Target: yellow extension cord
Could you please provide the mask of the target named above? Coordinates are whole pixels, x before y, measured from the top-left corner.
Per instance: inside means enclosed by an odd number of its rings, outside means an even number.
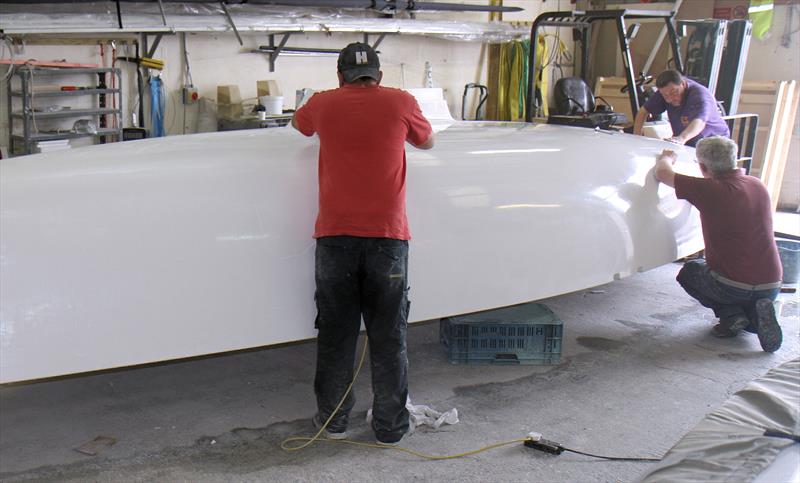
[[[363,366],[366,356],[368,344],[368,340],[365,339],[361,357],[357,368],[352,380],[340,401],[329,417],[318,431],[313,437],[301,437],[297,436],[288,438],[281,442],[281,448],[285,451],[290,452],[302,450],[317,441],[344,444],[379,449],[391,449],[413,455],[428,460],[446,460],[464,457],[480,453],[492,449],[516,443],[524,443],[529,438],[523,438],[497,443],[474,450],[451,455],[431,455],[415,451],[410,449],[397,446],[353,440],[338,440],[328,439],[321,436],[351,390]],[[288,443],[304,441],[298,445],[291,445]]]

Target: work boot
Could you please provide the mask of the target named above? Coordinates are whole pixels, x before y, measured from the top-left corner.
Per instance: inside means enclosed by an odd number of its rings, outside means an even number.
[[[710,332],[712,336],[719,338],[728,338],[737,337],[738,333],[731,330],[723,323],[719,323],[712,327]]]
[[[750,321],[745,315],[741,314],[725,321],[727,327],[730,331],[738,334],[741,331],[747,328],[750,323]]]
[[[386,433],[375,430],[374,419],[371,424],[376,437],[376,441],[379,445],[388,446],[398,446],[407,433],[406,432],[399,434]]]
[[[398,437],[383,437],[383,442],[380,438],[376,436],[376,441],[380,446],[394,447],[398,446],[401,442],[405,434]]]
[[[714,336],[720,338],[729,338],[737,336],[742,330],[747,328],[750,323],[750,321],[745,314],[740,314],[720,319],[720,322],[712,328],[711,333]]]
[[[782,332],[779,324],[777,320],[772,300],[768,299],[759,299],[756,303],[756,308],[758,327],[758,336],[762,349],[767,352],[775,352],[780,348],[782,341]]]

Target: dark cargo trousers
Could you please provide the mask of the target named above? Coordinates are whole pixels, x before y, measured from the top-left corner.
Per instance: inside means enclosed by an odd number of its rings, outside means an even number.
[[[373,429],[380,442],[396,442],[408,431],[409,415],[405,407],[408,391],[407,373],[408,369],[406,342],[407,320],[409,304],[407,296],[408,241],[393,239],[334,236],[317,238],[315,266],[318,340],[317,366],[314,386],[320,416],[327,419],[336,407],[353,378],[356,348],[362,317],[365,325],[369,342],[373,395]],[[329,426],[330,431],[340,432],[346,429],[350,412],[356,400],[351,391]]]
[[[723,325],[734,319],[743,315],[751,322],[746,331],[757,333],[755,304],[757,300],[765,298],[773,301],[779,293],[779,288],[760,290],[746,290],[721,283],[712,276],[709,268],[704,259],[697,259],[686,262],[678,274],[676,279],[686,292],[704,306],[713,310],[715,314]]]

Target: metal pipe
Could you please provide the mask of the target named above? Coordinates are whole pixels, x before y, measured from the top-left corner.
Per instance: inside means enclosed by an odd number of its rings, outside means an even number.
[[[402,0],[256,0],[224,0],[219,3],[230,4],[234,5],[239,4],[289,6],[317,8],[346,8],[353,9],[358,8],[388,11],[404,10],[409,11],[444,11],[467,12],[517,12],[525,10],[521,7],[515,7],[467,4],[457,4],[434,2],[419,2]],[[14,0],[13,3],[24,4],[58,4],[95,3],[97,0]],[[167,3],[208,3],[208,0],[160,0]],[[114,0],[118,3],[122,1],[129,3],[151,3],[155,0]]]
[[[224,1],[220,0],[219,3],[233,31],[241,46],[243,46],[243,41],[230,14],[226,6]]]
[[[643,67],[642,72],[644,73],[648,73],[653,63],[662,43],[664,39],[667,34],[667,25],[665,24],[661,29],[658,37],[656,41],[655,45]],[[674,11],[677,12],[682,4],[683,0],[675,0]]]
[[[158,0],[158,3],[163,24],[166,28],[167,24],[166,17],[164,8],[162,0]]]
[[[624,16],[617,17],[617,27],[621,51],[629,93],[629,98],[633,116],[637,113],[640,107],[638,97],[630,50],[629,41],[626,35]]]

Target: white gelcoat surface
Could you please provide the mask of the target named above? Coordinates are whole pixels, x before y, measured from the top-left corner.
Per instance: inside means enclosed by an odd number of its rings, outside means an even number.
[[[317,138],[307,138],[289,127],[171,137],[105,145],[0,161],[0,382],[5,383],[229,351],[314,337],[314,242],[312,236],[317,204]],[[697,175],[693,149],[671,146],[657,140],[580,128],[512,123],[456,123],[440,126],[434,150],[422,151],[408,146],[408,208],[412,237],[410,253],[411,321],[419,321],[524,302],[587,288],[673,261],[703,248],[698,213],[687,203],[676,200],[673,189],[656,183],[652,174],[654,155],[667,146],[679,151],[678,171]]]

